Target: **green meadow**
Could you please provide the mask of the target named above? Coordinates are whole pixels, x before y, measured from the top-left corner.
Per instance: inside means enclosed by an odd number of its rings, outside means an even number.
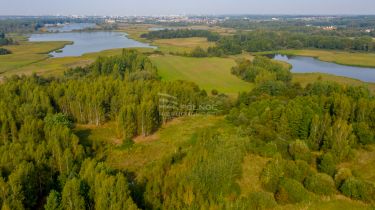
[[[219,92],[234,95],[238,94],[240,92],[252,90],[253,84],[244,81],[231,74],[231,68],[235,65],[235,61],[230,58],[195,58],[167,55],[165,56],[152,56],[151,59],[158,68],[160,76],[165,80],[184,80],[191,81],[197,84],[202,88],[209,92],[214,89],[218,90]]]

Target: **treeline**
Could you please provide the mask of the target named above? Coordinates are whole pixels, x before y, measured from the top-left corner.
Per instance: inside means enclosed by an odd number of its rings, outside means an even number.
[[[350,169],[339,165],[340,163],[353,159],[355,149],[375,144],[375,98],[367,88],[361,87],[344,86],[327,82],[317,82],[304,88],[286,83],[281,80],[269,80],[261,83],[250,93],[241,94],[237,105],[226,118],[240,128],[242,134],[252,139],[250,151],[258,155],[272,158],[264,169],[260,177],[263,189],[273,194],[276,201],[280,204],[296,203],[313,199],[315,195],[332,195],[338,192],[349,197],[371,203],[375,203],[375,184],[361,178],[358,174],[354,174]],[[254,64],[246,64],[241,63],[234,69],[242,69],[241,65],[249,66]]]
[[[155,131],[163,122],[177,116],[174,112],[185,115],[191,114],[199,111],[186,108],[177,107],[160,110],[160,93],[167,94],[175,97],[173,104],[186,104],[190,106],[208,103],[209,99],[206,93],[192,83],[180,81],[172,82],[163,82],[158,79],[156,69],[145,55],[132,50],[124,50],[123,55],[106,58],[100,58],[93,64],[85,68],[76,68],[66,72],[63,79],[45,78],[34,75],[30,77],[21,77],[15,76],[8,78],[0,87],[0,205],[1,209],[67,209],[71,210],[84,209],[137,209],[129,188],[131,184],[125,172],[113,170],[105,165],[102,161],[100,152],[104,146],[81,144],[81,140],[73,133],[74,123],[98,125],[110,121],[116,122],[116,137],[125,142],[137,135],[148,135]]]
[[[165,29],[167,30],[152,31],[141,35],[142,38],[151,39],[166,39],[181,38],[202,37],[207,38],[208,41],[218,41],[220,37],[221,36],[217,33],[206,30],[202,30],[184,29],[171,30]]]
[[[1,32],[0,33],[0,46],[5,45],[9,45],[14,43],[12,39],[5,36],[5,33]]]
[[[315,48],[320,49],[341,50],[360,51],[370,52],[375,51],[375,44],[371,37],[362,37],[350,38],[334,36],[314,35],[313,36],[300,33],[277,32],[267,31],[254,31],[248,32],[239,33],[233,36],[225,37],[221,38],[217,43],[217,48],[221,50],[226,54],[238,54],[243,51],[252,52],[271,51],[275,50],[290,49]]]
[[[292,78],[292,73],[291,75],[290,69],[282,64],[265,57],[261,56],[256,56],[252,61],[245,59],[241,59],[237,60],[237,66],[233,67],[231,71],[234,75],[238,76],[242,79],[250,82],[259,84],[271,81],[282,81],[286,83],[290,82]]]
[[[64,17],[17,17],[15,18],[5,18],[0,20],[0,31],[1,31],[5,33],[30,33],[38,30],[41,28],[46,24],[71,23],[102,23],[104,19],[88,18],[80,18],[80,19]]]
[[[366,32],[366,30],[375,28],[375,20],[374,16],[353,16],[329,18],[303,19],[307,16],[283,17],[279,17],[279,20],[272,20],[272,16],[264,17],[247,17],[249,19],[245,19],[246,17],[242,16],[243,17],[232,18],[218,24],[218,26],[226,28],[233,28],[241,30],[267,30],[289,32],[295,32],[313,35],[327,35],[345,37],[375,36],[375,31]],[[337,30],[328,31],[321,29],[326,26],[336,26]]]

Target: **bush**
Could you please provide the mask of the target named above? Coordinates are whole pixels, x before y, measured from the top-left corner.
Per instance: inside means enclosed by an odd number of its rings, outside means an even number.
[[[298,140],[296,140],[296,141],[290,144],[288,150],[290,154],[293,158],[295,160],[303,160],[307,162],[311,162],[312,158],[311,152],[310,151],[307,145],[304,141]]]
[[[337,173],[336,173],[334,178],[336,186],[339,188],[340,188],[343,183],[344,183],[344,181],[353,176],[351,170],[347,168],[340,168]]]
[[[336,168],[336,163],[335,163],[333,155],[330,153],[326,153],[320,158],[318,166],[319,171],[327,174],[331,176],[333,176],[335,172]]]
[[[287,177],[295,180],[302,183],[305,179],[308,176],[313,173],[312,172],[311,168],[305,161],[299,160],[295,161],[288,161],[285,165],[285,176]]]
[[[266,157],[274,157],[277,153],[278,155],[278,150],[277,146],[274,142],[270,142],[263,145],[258,148],[258,150],[260,155]]]
[[[67,116],[62,113],[56,113],[58,114],[48,115],[46,116],[44,120],[46,125],[49,126],[55,126],[60,125],[65,126],[69,128],[73,128],[73,124],[71,120],[70,120],[68,116]]]
[[[270,192],[276,192],[279,182],[280,179],[283,175],[284,170],[283,166],[283,162],[281,159],[277,158],[269,162],[263,170],[261,174],[260,178],[263,188]]]
[[[302,184],[292,179],[285,178],[281,180],[275,196],[278,203],[282,204],[286,204],[291,203],[291,204],[309,200],[310,196],[308,191],[304,188]]]
[[[304,180],[304,185],[308,190],[317,194],[324,195],[332,195],[335,191],[335,184],[333,180],[329,175],[321,173],[318,173],[307,177],[305,181]]]
[[[122,149],[128,149],[132,147],[134,145],[134,141],[130,138],[125,138],[122,143],[121,146]]]
[[[375,143],[375,137],[374,133],[368,125],[367,123],[363,122],[359,123],[354,125],[354,131],[358,137],[359,142],[364,145],[369,144]]]
[[[272,193],[262,192],[254,192],[249,195],[249,209],[269,209],[274,208],[277,204]]]
[[[0,48],[0,55],[12,54],[11,53],[11,51],[4,48]]]
[[[214,89],[212,89],[211,92],[211,94],[215,96],[218,95],[218,90]]]
[[[375,201],[375,188],[373,184],[372,183],[368,183],[353,177],[351,177],[344,181],[344,182],[340,188],[341,192],[346,196],[350,197],[354,199],[366,201]]]

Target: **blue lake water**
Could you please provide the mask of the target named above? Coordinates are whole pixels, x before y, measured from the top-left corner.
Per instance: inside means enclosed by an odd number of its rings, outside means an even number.
[[[72,45],[68,45],[63,48],[61,52],[52,52],[51,55],[55,57],[80,56],[86,53],[97,52],[110,49],[121,48],[156,48],[148,44],[139,42],[132,39],[128,38],[126,33],[119,32],[103,31],[97,31],[93,32],[75,32],[53,33],[32,34],[29,38],[29,41],[35,42],[52,41],[71,41],[74,43]]]
[[[94,23],[72,23],[70,24],[66,24],[59,26],[48,27],[46,28],[48,32],[70,32],[76,30],[81,30],[89,28],[95,28],[96,24]]]
[[[375,83],[375,68],[356,67],[350,66],[340,65],[338,64],[321,61],[312,57],[296,56],[289,56],[277,54],[273,58],[276,60],[283,61],[291,64],[292,66],[291,71],[295,73],[310,73],[317,72],[324,73],[353,78],[361,80],[365,82],[370,82]]]

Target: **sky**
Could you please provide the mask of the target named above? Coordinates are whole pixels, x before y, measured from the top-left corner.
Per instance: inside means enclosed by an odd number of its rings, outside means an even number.
[[[288,14],[292,15],[299,14],[375,14],[375,0],[0,0],[0,15],[124,15],[166,15],[203,14],[208,15],[231,14]]]

